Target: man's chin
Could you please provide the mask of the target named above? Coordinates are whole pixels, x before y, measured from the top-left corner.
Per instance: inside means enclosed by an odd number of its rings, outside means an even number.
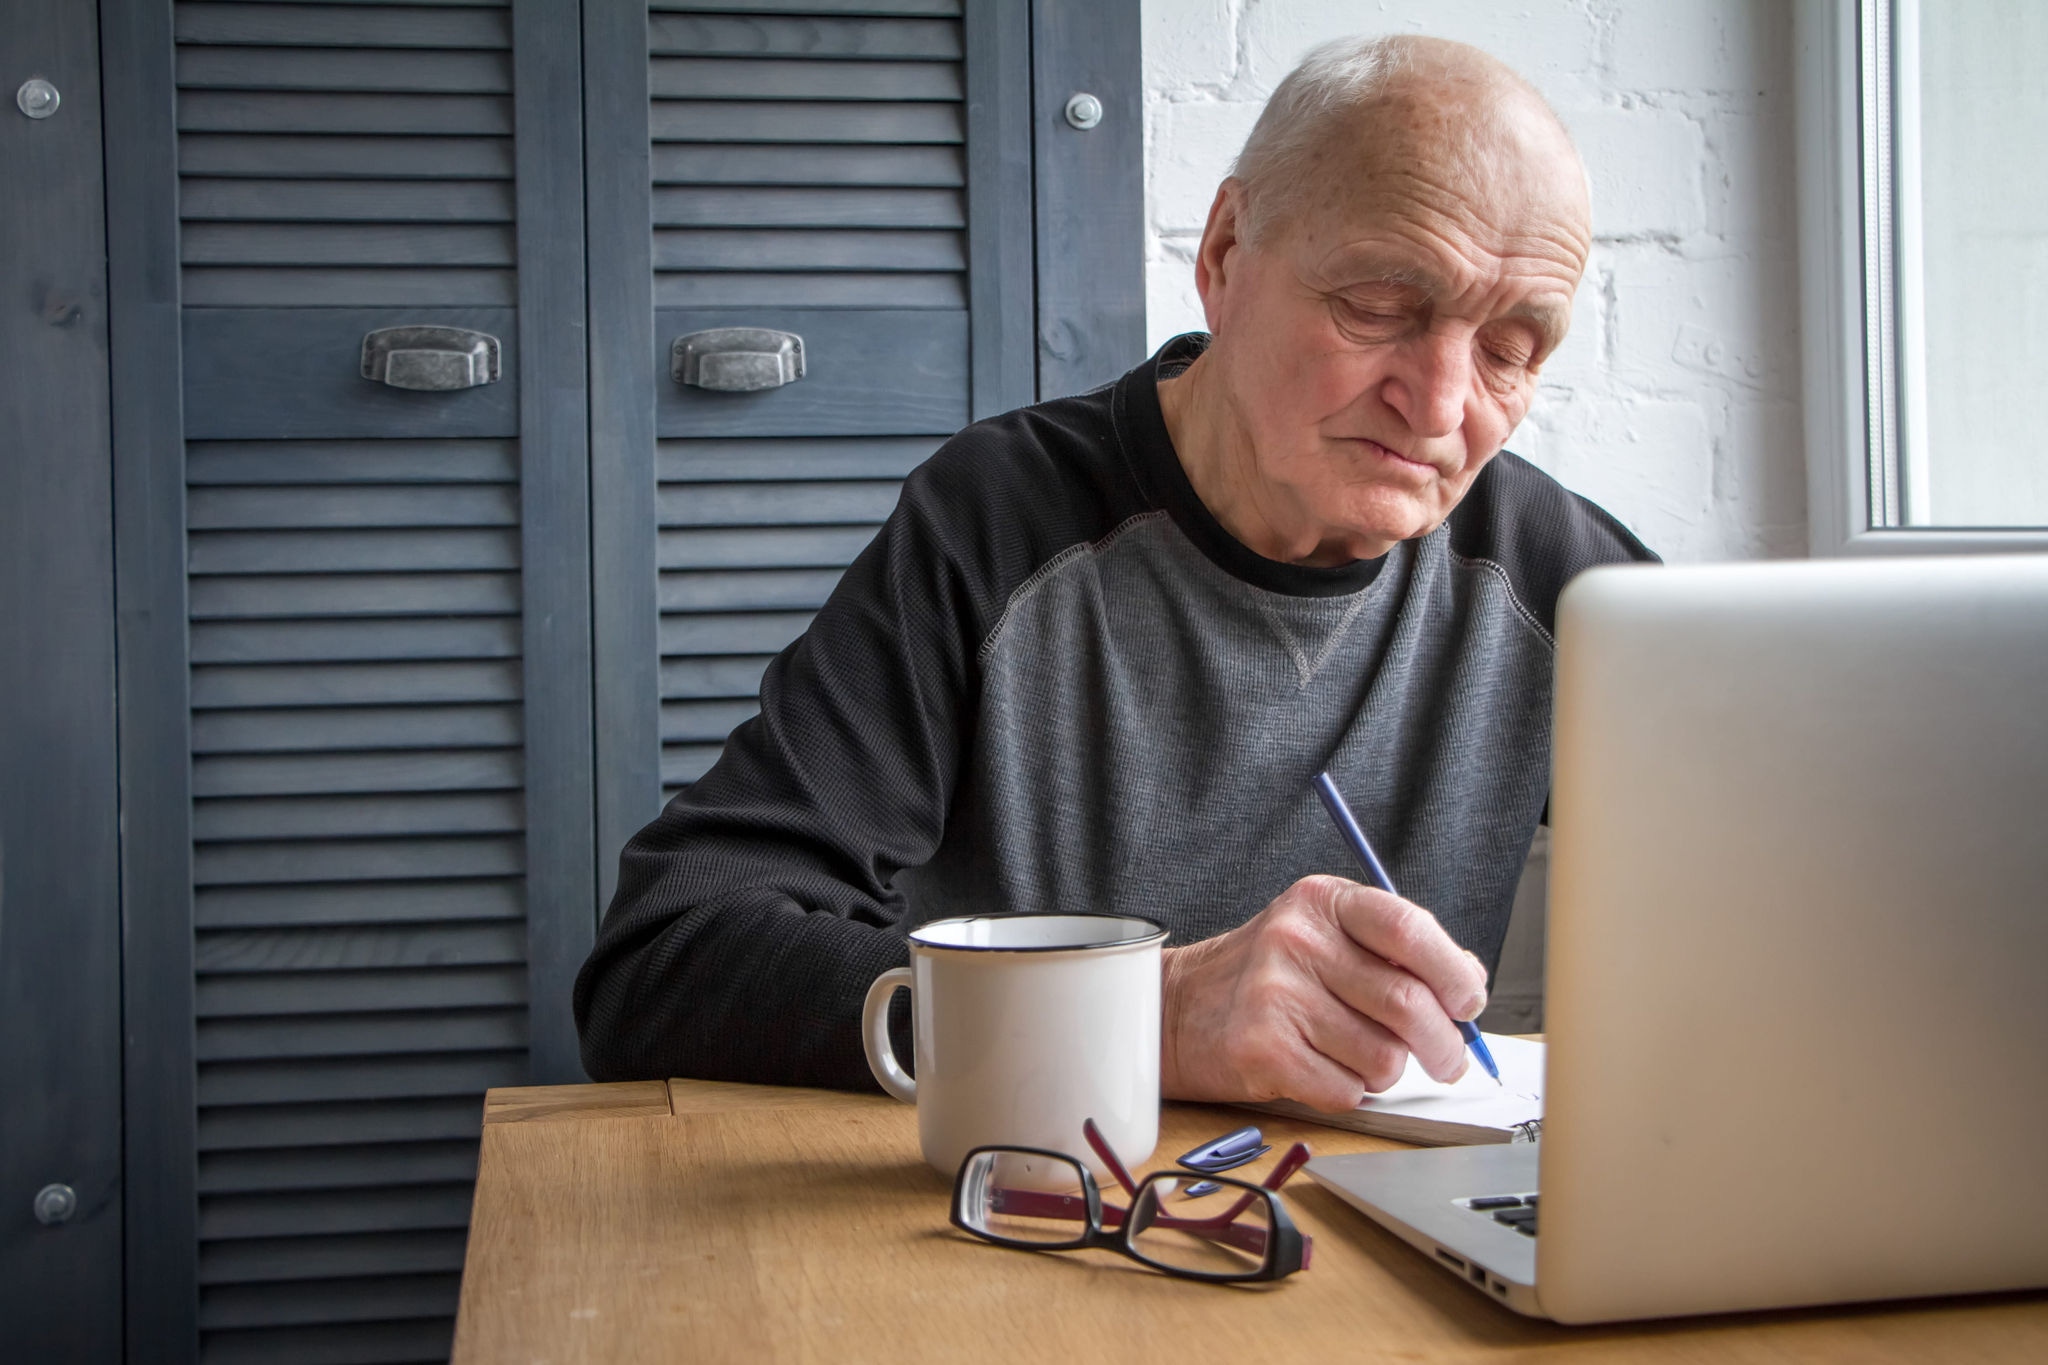
[[[1347,519],[1345,539],[1357,558],[1376,558],[1400,541],[1419,538],[1431,532],[1442,520],[1433,507],[1417,507],[1412,499],[1400,498],[1393,507],[1376,498],[1370,507],[1358,509],[1358,515]]]

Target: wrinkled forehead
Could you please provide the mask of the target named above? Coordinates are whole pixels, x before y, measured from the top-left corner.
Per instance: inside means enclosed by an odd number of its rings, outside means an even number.
[[[1451,275],[1493,274],[1549,280],[1570,291],[1583,273],[1592,240],[1585,174],[1574,147],[1546,108],[1518,98],[1484,101],[1410,97],[1367,108],[1325,139],[1314,159],[1314,185],[1276,227],[1317,258],[1357,254],[1348,243],[1409,244],[1419,255],[1449,254],[1436,268]]]

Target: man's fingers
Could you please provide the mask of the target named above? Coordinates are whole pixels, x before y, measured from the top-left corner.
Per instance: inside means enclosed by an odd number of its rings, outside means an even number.
[[[1285,1087],[1285,1096],[1326,1113],[1342,1113],[1355,1109],[1367,1088],[1361,1077],[1327,1055],[1312,1047],[1304,1047],[1294,1073]]]
[[[1429,912],[1399,897],[1370,888],[1332,878],[1329,904],[1345,933],[1362,948],[1422,980],[1452,1019],[1474,1019],[1486,1004],[1485,975],[1476,958],[1457,944]]]
[[[1363,1022],[1372,1021],[1405,1052],[1412,1052],[1425,1071],[1438,1081],[1453,1081],[1464,1072],[1465,1045],[1451,1018],[1422,980],[1368,952],[1354,950],[1345,960],[1329,964],[1322,981]]]
[[[1400,1079],[1410,1051],[1401,1038],[1382,1024],[1332,1000],[1329,1007],[1306,1021],[1305,1036],[1311,1047],[1356,1078],[1365,1092],[1376,1093],[1386,1090]],[[1358,1097],[1353,1095],[1350,1107],[1355,1107]]]

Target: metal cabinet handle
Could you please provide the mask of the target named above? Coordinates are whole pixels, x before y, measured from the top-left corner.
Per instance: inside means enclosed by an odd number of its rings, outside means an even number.
[[[497,338],[481,332],[449,326],[420,325],[376,329],[364,335],[361,358],[361,376],[396,388],[421,391],[448,391],[466,389],[497,381],[500,376],[500,344]]]
[[[802,338],[796,334],[768,329],[735,327],[703,330],[677,337],[671,348],[671,374],[678,384],[725,392],[751,392],[781,387],[804,377],[806,370]]]

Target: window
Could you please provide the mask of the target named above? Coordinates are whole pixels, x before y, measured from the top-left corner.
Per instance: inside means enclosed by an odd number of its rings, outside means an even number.
[[[2036,170],[2048,157],[2048,94],[2034,70],[2048,54],[2048,8],[2033,0],[1834,0],[1800,9],[1801,217],[1810,503],[1813,552],[2048,549],[2048,442],[2037,432],[2048,373],[2048,182]]]

